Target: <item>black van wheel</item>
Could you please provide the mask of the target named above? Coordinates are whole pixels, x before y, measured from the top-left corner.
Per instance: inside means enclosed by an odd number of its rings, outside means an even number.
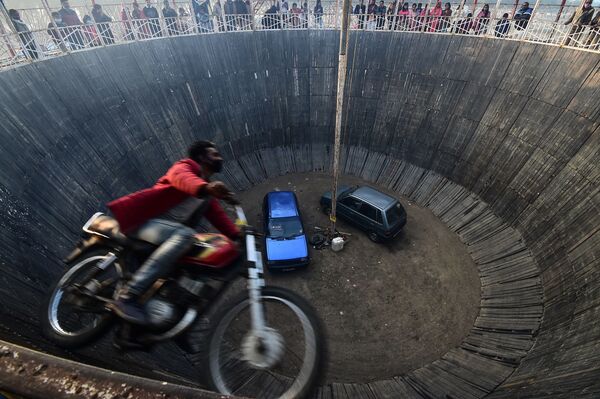
[[[376,232],[372,231],[368,233],[368,237],[371,241],[376,243],[380,241],[380,237],[379,236]]]

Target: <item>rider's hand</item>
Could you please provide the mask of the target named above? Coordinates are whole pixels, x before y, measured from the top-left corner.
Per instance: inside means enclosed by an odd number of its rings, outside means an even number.
[[[227,199],[233,196],[233,194],[227,187],[224,183],[219,181],[214,181],[216,182],[211,182],[206,184],[205,188],[203,190],[203,194],[214,197],[220,199]]]
[[[230,195],[222,199],[228,204],[233,206],[240,205],[240,201],[239,200],[235,198],[235,197],[232,192]]]

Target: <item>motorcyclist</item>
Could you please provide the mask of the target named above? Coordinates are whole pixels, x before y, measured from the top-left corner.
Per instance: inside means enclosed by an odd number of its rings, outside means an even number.
[[[214,143],[207,141],[196,141],[189,148],[188,157],[177,162],[161,177],[153,187],[133,193],[110,202],[108,207],[119,224],[122,232],[130,237],[155,244],[159,246],[134,274],[131,279],[119,293],[117,299],[108,305],[116,314],[128,322],[144,325],[148,323],[147,314],[139,299],[157,280],[170,274],[177,260],[193,246],[196,226],[203,215],[220,232],[233,239],[239,238],[240,231],[225,213],[217,199],[234,202],[232,192],[220,181],[210,182],[210,176],[222,170],[223,159]]]

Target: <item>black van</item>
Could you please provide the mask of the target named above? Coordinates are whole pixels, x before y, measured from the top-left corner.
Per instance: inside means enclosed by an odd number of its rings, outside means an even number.
[[[366,186],[347,187],[343,186],[338,189],[336,213],[338,217],[349,222],[366,231],[370,239],[375,242],[386,240],[396,237],[400,232],[406,223],[407,218],[406,211],[398,200],[373,188]],[[328,215],[331,210],[331,192],[325,192],[320,200],[321,209]]]

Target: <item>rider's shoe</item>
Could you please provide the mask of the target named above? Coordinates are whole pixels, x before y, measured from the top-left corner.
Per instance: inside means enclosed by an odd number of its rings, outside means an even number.
[[[145,325],[149,324],[148,316],[143,305],[139,303],[135,297],[121,297],[106,306],[124,320],[130,323],[138,325]]]

